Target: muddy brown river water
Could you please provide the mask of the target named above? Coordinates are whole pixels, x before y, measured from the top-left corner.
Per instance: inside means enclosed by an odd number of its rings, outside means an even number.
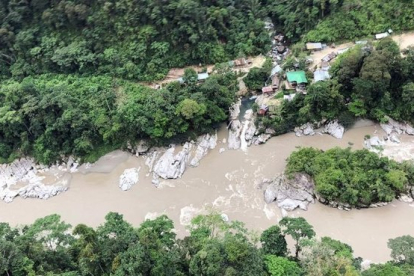
[[[47,200],[25,199],[17,198],[11,203],[0,202],[0,220],[15,225],[32,223],[36,218],[55,213],[60,214],[64,220],[72,224],[85,223],[96,226],[103,222],[106,214],[111,211],[122,213],[124,218],[135,225],[139,225],[144,219],[166,214],[174,220],[179,236],[186,235],[185,226],[193,216],[211,207],[227,214],[230,219],[243,221],[248,228],[260,231],[276,223],[281,217],[281,211],[273,204],[265,204],[262,191],[257,188],[257,184],[261,179],[273,177],[284,170],[286,157],[299,146],[309,146],[325,149],[350,146],[354,149],[362,148],[364,135],[382,132],[378,126],[367,122],[360,122],[352,129],[346,132],[343,139],[339,140],[327,135],[317,135],[310,137],[297,137],[292,133],[272,138],[265,145],[249,147],[248,152],[227,150],[220,154],[219,149],[226,146],[221,143],[203,159],[198,167],[188,169],[181,179],[162,181],[159,189],[151,185],[151,177],[142,157],[136,157],[120,151],[114,152],[99,161],[93,169],[86,173],[80,172],[73,174],[70,188],[67,192]],[[386,244],[388,239],[407,234],[414,235],[414,205],[396,201],[389,205],[375,209],[342,211],[328,207],[318,203],[310,205],[309,211],[291,211],[288,216],[303,216],[313,225],[318,236],[329,236],[347,243],[353,247],[355,255],[377,262],[389,260],[389,251]],[[140,167],[139,182],[128,191],[124,192],[118,188],[119,177],[126,168]],[[220,142],[226,137],[227,133],[224,128],[218,133]],[[411,138],[403,137],[406,141]]]

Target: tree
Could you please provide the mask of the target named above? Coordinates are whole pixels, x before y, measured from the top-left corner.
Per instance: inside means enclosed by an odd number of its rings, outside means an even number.
[[[302,242],[303,249],[299,258],[300,259],[300,263],[304,270],[306,275],[313,276],[332,276],[330,275],[358,276],[359,274],[353,265],[352,254],[342,254],[344,251],[336,251],[340,248],[344,248],[344,245],[337,241],[331,239],[323,241],[309,240],[304,239]]]
[[[260,239],[261,243],[262,243],[262,247],[264,254],[269,254],[279,256],[286,256],[287,252],[287,244],[284,235],[283,236],[280,229],[278,226],[274,225],[262,232]]]
[[[274,255],[266,255],[265,258],[265,262],[267,270],[271,276],[283,276],[287,275],[292,276],[298,276],[302,275],[302,272],[300,268],[296,262],[294,262],[282,257],[278,257]]]
[[[290,235],[293,239],[295,242],[295,258],[297,259],[300,251],[301,251],[300,241],[305,238],[309,239],[315,236],[315,233],[312,226],[303,218],[302,217],[296,218],[284,217],[279,223],[282,228],[282,233],[285,235]]]
[[[388,242],[388,246],[391,250],[391,257],[397,262],[404,262],[409,264],[414,265],[414,237],[407,235],[399,237],[398,237],[394,239],[390,239]]]
[[[195,100],[190,99],[186,99],[184,100],[178,104],[177,109],[177,113],[183,116],[186,120],[190,120],[195,118],[197,116],[202,116],[206,111],[206,107],[204,104],[200,104],[195,101]]]
[[[387,264],[375,264],[371,265],[369,269],[362,272],[362,276],[408,276],[407,274],[403,272],[400,268],[390,263],[385,263]]]

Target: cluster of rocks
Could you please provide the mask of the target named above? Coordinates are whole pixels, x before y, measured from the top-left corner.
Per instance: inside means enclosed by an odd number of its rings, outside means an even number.
[[[54,165],[49,167],[42,165],[36,164],[33,158],[23,158],[16,160],[9,164],[4,164],[0,165],[0,198],[6,202],[11,202],[15,197],[48,199],[61,193],[68,189],[71,177],[70,172],[75,172],[77,169],[79,164],[71,156],[66,163],[62,163],[59,165]],[[53,184],[49,185],[45,184],[42,181],[47,177],[56,179]]]
[[[153,178],[152,182],[155,186],[159,184],[160,178],[165,179],[174,179],[181,178],[187,167],[191,166],[195,167],[199,165],[200,161],[208,152],[216,147],[217,143],[217,134],[212,135],[207,134],[198,138],[197,142],[186,142],[176,154],[176,147],[172,146],[166,150],[162,149],[154,149],[145,156],[146,160],[145,163],[153,174]]]
[[[410,124],[406,123],[397,122],[391,118],[387,117],[388,122],[386,123],[382,123],[380,124],[381,128],[385,131],[388,136],[393,134],[394,133],[399,135],[403,134],[414,135],[414,129]]]
[[[315,186],[313,181],[311,177],[305,174],[295,174],[291,179],[283,174],[280,175],[273,179],[269,180],[264,180],[260,186],[264,191],[264,198],[266,203],[276,202],[277,206],[282,209],[288,211],[292,211],[297,208],[307,210],[309,204],[314,202],[314,190]]]
[[[389,139],[392,142],[396,143],[400,143],[399,135],[404,134],[410,135],[414,135],[414,129],[410,124],[396,121],[389,117],[387,117],[387,123],[381,123],[380,125],[387,135],[384,139],[387,140]]]
[[[309,123],[307,123],[294,129],[295,135],[299,137],[302,136],[312,136],[316,134],[328,134],[338,139],[342,138],[345,131],[345,128],[336,120],[328,122],[326,125],[325,122],[320,122],[315,124]],[[320,131],[315,131],[315,129],[318,129],[322,127],[323,126],[322,130]]]

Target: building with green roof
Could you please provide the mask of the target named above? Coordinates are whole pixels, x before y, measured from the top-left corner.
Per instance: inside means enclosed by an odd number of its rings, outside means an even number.
[[[290,84],[307,84],[308,82],[306,78],[306,76],[305,71],[288,71],[290,72],[286,72],[287,79]]]

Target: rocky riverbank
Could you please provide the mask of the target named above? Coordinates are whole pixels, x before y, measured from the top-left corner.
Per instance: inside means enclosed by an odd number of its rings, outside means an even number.
[[[178,147],[174,145],[167,149],[161,148],[155,148],[150,150],[144,157],[146,159],[145,164],[148,166],[149,170],[153,175],[152,183],[157,186],[160,184],[160,179],[174,179],[181,178],[185,171],[189,167],[197,167],[200,163],[202,158],[206,156],[209,151],[214,149],[217,145],[217,134],[206,134],[197,138],[197,141],[186,142],[183,146]]]
[[[316,123],[307,123],[294,129],[295,135],[299,137],[304,136],[312,136],[317,134],[321,135],[323,134],[327,134],[333,136],[333,137],[341,140],[344,134],[345,130],[345,128],[336,120],[333,121],[323,121]]]
[[[71,177],[71,172],[77,171],[78,166],[78,162],[74,161],[73,158],[68,158],[68,161],[59,165],[54,165],[49,167],[35,163],[34,159],[30,158],[21,158],[9,164],[4,164],[0,165],[0,199],[6,202],[11,202],[15,197],[19,196],[23,198],[32,198],[47,199],[53,196],[60,194],[68,189]]]

